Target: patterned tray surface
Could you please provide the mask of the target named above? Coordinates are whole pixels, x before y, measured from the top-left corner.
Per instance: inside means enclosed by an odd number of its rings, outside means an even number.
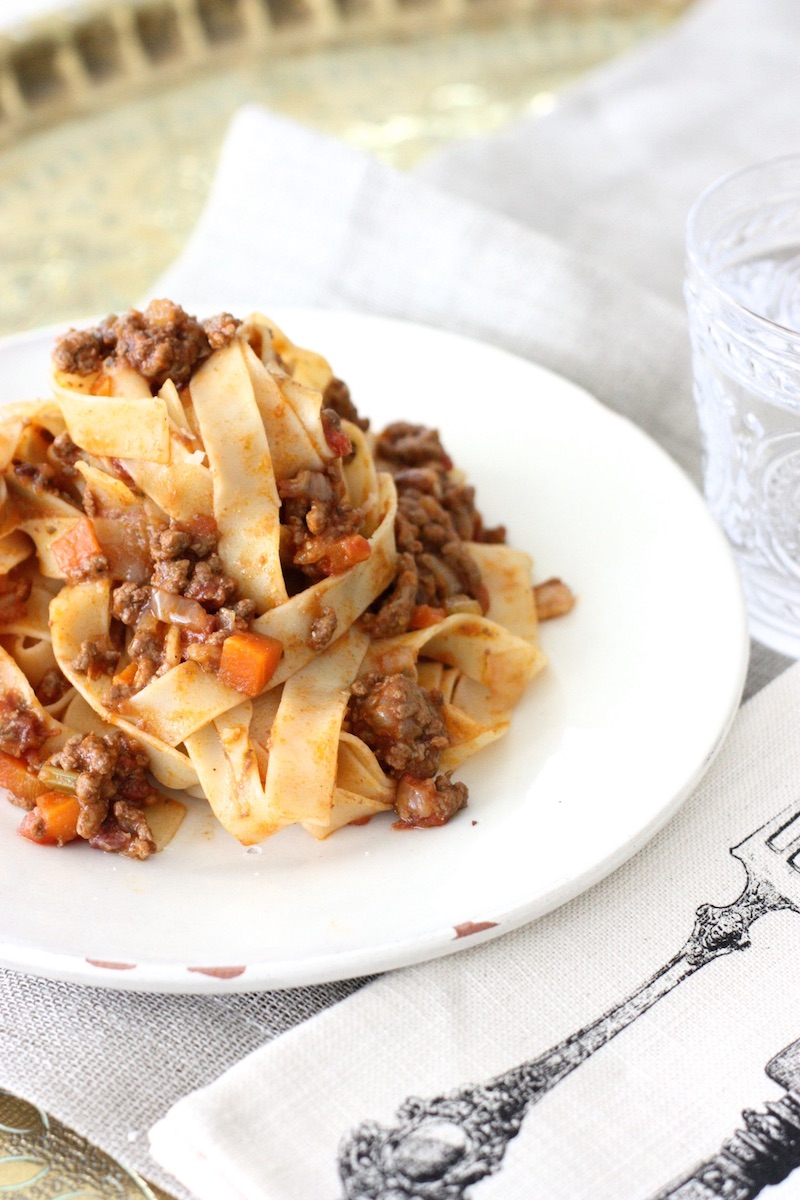
[[[87,1144],[72,1131],[31,1105],[0,1090],[0,1192],[18,1200],[106,1200],[110,1197],[122,1200],[168,1200],[166,1194],[125,1169],[103,1152]]]
[[[633,12],[558,10],[554,2],[536,11],[476,27],[464,26],[403,39],[329,45],[309,53],[276,53],[266,50],[161,77],[146,92],[99,104],[80,117],[59,121],[8,143],[0,158],[0,335],[85,314],[122,309],[135,302],[178,254],[202,207],[228,121],[241,103],[256,102],[372,152],[391,164],[405,168],[453,138],[495,130],[523,114],[548,111],[556,102],[556,90],[588,68],[623,51],[644,36],[665,26],[675,13],[677,4],[640,3]]]

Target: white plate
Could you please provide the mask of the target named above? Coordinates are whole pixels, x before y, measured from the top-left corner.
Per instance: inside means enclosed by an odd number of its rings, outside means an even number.
[[[694,487],[666,455],[638,430],[565,380],[498,350],[426,328],[350,314],[300,311],[273,314],[295,340],[326,353],[375,428],[399,418],[436,425],[453,459],[469,473],[487,523],[506,523],[510,542],[533,554],[537,579],[560,574],[580,599],[572,615],[541,628],[550,667],[535,680],[515,713],[510,735],[474,758],[458,774],[470,786],[470,805],[445,828],[395,832],[388,816],[342,831],[320,844],[298,829],[286,829],[259,848],[246,850],[222,830],[199,801],[168,850],[143,864],[75,845],[63,850],[36,847],[13,834],[21,813],[0,802],[0,963],[28,973],[123,989],[174,992],[244,991],[307,984],[366,974],[441,956],[510,930],[575,896],[638,850],[676,809],[708,766],[738,706],[747,658],[746,620],[737,575],[727,546]],[[43,331],[0,343],[0,401],[43,393],[52,333]]]

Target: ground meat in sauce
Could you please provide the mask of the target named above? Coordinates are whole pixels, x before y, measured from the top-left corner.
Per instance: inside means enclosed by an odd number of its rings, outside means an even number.
[[[458,538],[467,541],[501,543],[505,541],[505,527],[490,529],[484,527],[482,518],[475,506],[475,489],[447,476],[454,464],[441,442],[438,431],[425,426],[395,421],[378,436],[375,449],[379,467],[391,471],[399,493],[411,489],[432,494],[449,514]]]
[[[323,407],[331,409],[342,419],[350,422],[365,431],[369,429],[369,420],[359,416],[347,384],[339,378],[334,377],[329,381],[324,390],[322,399]]]
[[[213,612],[228,604],[237,591],[236,581],[224,573],[222,560],[215,553],[206,559],[197,561],[191,571],[191,575],[181,593],[188,598],[197,600],[208,610]]]
[[[48,734],[44,721],[27,703],[21,695],[12,692],[0,697],[0,751],[20,760],[36,756],[47,739]]]
[[[429,828],[446,824],[456,812],[466,805],[469,791],[464,783],[452,781],[448,774],[437,775],[435,779],[421,779],[406,772],[400,778],[396,792],[395,809],[399,818],[394,828]]]
[[[225,574],[222,561],[217,552],[218,534],[215,523],[209,518],[198,518],[193,524],[171,521],[169,528],[153,531],[150,540],[150,551],[155,562],[150,582],[153,587],[198,601],[211,611],[215,611],[228,603],[237,593],[237,582]]]
[[[381,599],[377,611],[366,613],[362,619],[363,624],[373,638],[386,638],[396,636],[408,630],[417,601],[418,575],[413,554],[401,553],[398,557],[397,567],[394,580],[389,590]]]
[[[345,486],[337,463],[323,470],[303,469],[294,476],[279,483],[278,488],[282,502],[281,521],[281,556],[285,563],[293,565],[309,579],[315,581],[323,578],[326,573],[316,554],[317,548],[323,556],[326,546],[358,531],[363,523],[363,513],[347,502]]]
[[[452,461],[441,443],[437,430],[400,421],[387,427],[376,441],[377,466],[392,473],[399,498],[394,534],[399,555],[394,581],[363,618],[366,629],[375,637],[395,636],[407,631],[418,604],[447,611],[464,611],[474,602],[475,611],[487,611],[488,598],[478,566],[465,541],[503,542],[505,529],[486,530],[474,503],[474,489],[451,478]]]
[[[218,670],[222,643],[231,633],[249,630],[256,611],[256,604],[248,598],[237,598],[237,582],[225,573],[222,561],[217,553],[218,531],[213,517],[199,516],[191,520],[150,529],[148,548],[152,562],[149,583],[121,582],[111,592],[111,612],[115,620],[134,631],[126,650],[135,668],[134,678],[116,682],[106,700],[113,708],[147,685],[154,676],[168,670],[166,633],[168,626],[157,619],[151,603],[154,590],[184,597],[200,605],[209,618],[204,627],[182,629],[180,635],[180,656],[182,660],[192,660],[209,672]]]
[[[152,625],[144,628],[137,627],[127,649],[130,660],[135,666],[135,675],[131,684],[115,684],[105,700],[111,707],[147,685],[151,680],[164,666],[165,640],[158,628],[157,622],[153,618]]]
[[[110,853],[121,853],[127,857],[143,860],[155,853],[157,848],[145,815],[142,810],[125,801],[117,801],[111,806],[109,814],[96,834],[89,839],[89,844],[94,848]]]
[[[407,631],[415,606],[422,605],[445,609],[458,597],[474,600],[483,612],[488,602],[480,571],[468,548],[460,538],[451,518],[432,489],[423,491],[417,486],[398,487],[398,506],[395,524],[395,538],[399,557],[394,581],[375,607],[375,612],[366,615],[366,626],[374,636],[392,636]]]
[[[168,528],[151,531],[150,550],[153,559],[157,561],[177,559],[189,555],[195,559],[205,558],[217,549],[219,535],[216,523],[212,517],[198,516],[193,520],[182,523],[171,520]]]
[[[76,475],[75,463],[83,456],[84,452],[73,442],[68,433],[62,432],[55,437],[48,451],[48,457],[54,460],[54,464],[64,474],[70,478]]]
[[[113,589],[111,596],[111,612],[113,617],[127,626],[132,626],[136,624],[141,616],[143,610],[150,600],[150,588],[130,582],[125,582]]]
[[[96,374],[108,361],[131,367],[150,382],[152,390],[156,393],[169,378],[179,387],[186,385],[197,368],[213,351],[229,343],[235,335],[240,323],[228,313],[222,314],[202,323],[169,300],[159,299],[151,302],[143,312],[132,310],[120,317],[111,316],[93,329],[71,330],[57,341],[53,354],[54,366],[63,373],[85,376]]]
[[[7,624],[24,613],[26,604],[32,589],[32,582],[30,578],[22,575],[15,575],[13,573],[0,577],[0,623]]]
[[[120,732],[106,734],[73,735],[61,750],[46,761],[50,765],[76,774],[75,791],[80,807],[77,829],[79,835],[95,847],[139,859],[147,858],[156,849],[142,807],[154,793],[146,774],[148,763],[147,755],[133,739]]]
[[[35,689],[35,693],[40,704],[45,707],[54,704],[64,696],[71,686],[69,682],[58,668],[54,667],[46,672]]]
[[[110,645],[106,638],[84,640],[81,644],[79,652],[70,664],[71,669],[77,673],[86,675],[90,679],[95,680],[104,675],[113,675],[119,662],[120,656],[120,651]]]
[[[441,470],[449,470],[453,464],[442,445],[437,430],[428,427],[404,422],[394,422],[385,428],[377,439],[375,449],[376,457],[394,465],[393,474],[401,467],[416,467],[424,465],[432,465]]]
[[[18,462],[14,461],[13,466],[14,476],[23,484],[38,492],[58,492],[57,472],[54,466],[47,462]]]
[[[372,673],[354,683],[347,713],[347,728],[372,749],[379,761],[393,774],[408,772],[420,778],[428,778],[436,775],[443,750],[450,744],[442,713],[444,699],[439,691],[422,689],[415,681],[402,674],[384,676]]]
[[[322,650],[330,643],[337,628],[338,620],[335,609],[329,606],[322,606],[319,613],[311,622],[308,639],[309,646],[316,651]]]
[[[109,572],[108,560],[104,554],[98,553],[88,557],[81,562],[79,567],[65,572],[68,583],[74,583],[84,582],[105,577]]]
[[[463,540],[483,543],[502,544],[506,542],[506,531],[505,526],[486,528],[481,515],[475,505],[475,489],[468,485],[444,480],[441,501],[442,505],[450,515],[459,537]]]

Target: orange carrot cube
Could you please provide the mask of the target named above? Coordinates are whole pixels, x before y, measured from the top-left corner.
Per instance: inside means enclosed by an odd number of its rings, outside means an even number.
[[[409,629],[416,630],[426,628],[443,620],[447,614],[443,608],[431,606],[426,604],[423,604],[414,606],[409,623]]]
[[[68,580],[79,578],[91,570],[98,557],[102,555],[102,549],[97,539],[92,522],[84,516],[77,519],[74,526],[51,543],[51,551],[58,567]]]
[[[18,828],[18,833],[27,839],[39,844],[54,845],[63,845],[77,837],[77,824],[80,813],[80,804],[75,796],[60,792],[50,791],[39,797],[35,807],[25,815]]]
[[[24,762],[0,751],[0,786],[7,789],[23,807],[27,807],[34,801],[48,790],[47,785],[43,784],[33,773],[28,770]]]
[[[231,635],[223,642],[218,676],[227,685],[248,696],[255,697],[263,691],[277,667],[283,652],[283,645],[279,640],[253,632],[239,632]]]

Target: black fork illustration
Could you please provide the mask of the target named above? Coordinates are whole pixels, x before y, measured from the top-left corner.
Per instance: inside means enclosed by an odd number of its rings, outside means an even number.
[[[399,1108],[392,1128],[365,1121],[343,1139],[339,1152],[339,1169],[345,1200],[467,1200],[468,1188],[500,1169],[509,1142],[518,1134],[528,1110],[570,1073],[691,974],[717,958],[750,945],[749,930],[754,921],[766,913],[786,908],[800,913],[800,802],[794,803],[730,850],[744,865],[748,877],[741,895],[729,906],[700,905],[691,935],[677,954],[626,999],[537,1058],[521,1064],[492,1079],[428,1099],[409,1097]]]
[[[767,1076],[784,1088],[784,1093],[779,1099],[767,1102],[761,1110],[746,1109],[742,1114],[744,1128],[737,1129],[723,1144],[713,1157],[697,1165],[691,1172],[672,1184],[651,1200],[753,1200],[765,1187],[781,1183],[800,1163],[800,1039],[779,1052],[765,1067]]]

